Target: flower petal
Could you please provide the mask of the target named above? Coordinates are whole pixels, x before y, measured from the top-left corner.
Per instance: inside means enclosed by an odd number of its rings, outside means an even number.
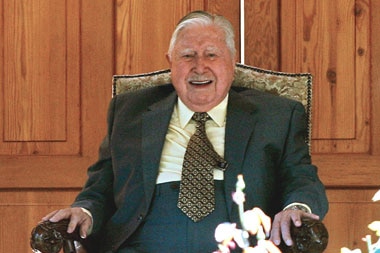
[[[217,242],[222,242],[226,240],[232,240],[233,236],[234,236],[236,227],[236,223],[230,223],[227,222],[219,224],[215,230],[215,234],[214,235]]]
[[[341,248],[341,249],[340,253],[361,253],[361,250],[359,249],[351,250],[345,247]]]
[[[372,199],[372,201],[379,201],[380,199],[380,190],[376,192]]]
[[[377,236],[380,236],[380,221],[373,221],[372,223],[368,225],[368,227],[370,230],[375,231]]]

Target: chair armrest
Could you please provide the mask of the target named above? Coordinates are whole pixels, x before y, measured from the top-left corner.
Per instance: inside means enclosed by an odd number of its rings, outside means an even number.
[[[81,242],[84,240],[79,236],[79,230],[77,229],[72,233],[66,233],[69,222],[68,218],[55,223],[48,221],[43,222],[34,227],[31,233],[30,245],[34,252],[49,253],[58,253],[63,248],[63,253],[87,253]]]
[[[309,219],[303,219],[300,227],[291,226],[291,234],[294,242],[293,246],[288,246],[283,243],[280,245],[280,249],[281,249],[283,253],[322,253],[326,249],[328,242],[329,235],[327,230],[325,226],[321,221]]]

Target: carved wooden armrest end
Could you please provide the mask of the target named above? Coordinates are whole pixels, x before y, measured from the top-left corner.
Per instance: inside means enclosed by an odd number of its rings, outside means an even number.
[[[328,236],[329,238],[328,232],[325,226],[321,221],[308,219],[303,219],[301,227],[296,227],[292,224],[291,231],[292,237],[294,242],[293,246],[286,246],[285,244],[281,244],[280,247],[283,253],[322,253],[326,249],[328,242]]]
[[[66,232],[69,222],[68,218],[55,223],[48,221],[43,222],[39,224],[32,230],[31,234],[30,245],[34,252],[47,253],[58,253],[63,248],[65,253],[86,253],[80,243],[82,240],[79,235],[78,229],[70,234]],[[79,243],[75,245],[74,241]]]

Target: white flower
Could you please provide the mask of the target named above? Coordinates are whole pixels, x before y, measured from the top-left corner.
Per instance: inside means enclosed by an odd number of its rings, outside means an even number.
[[[351,250],[345,247],[341,248],[341,249],[340,253],[362,253],[360,249],[357,249]]]
[[[232,223],[226,222],[218,225],[215,231],[215,235],[214,235],[217,242],[222,242],[226,240],[231,240],[234,236],[236,228],[236,223]]]
[[[260,217],[255,210],[248,210],[243,213],[243,218],[244,228],[249,231],[251,231],[255,234],[256,234],[259,228],[261,220],[260,221]]]
[[[370,230],[375,231],[377,236],[380,236],[380,221],[373,221],[372,223],[368,225],[368,227]]]
[[[237,191],[243,191],[245,188],[245,183],[243,177],[242,173],[241,175],[240,173],[237,178],[237,180],[236,187]]]
[[[236,229],[234,235],[234,240],[239,247],[243,249],[249,247],[249,243],[248,239],[249,237],[249,233],[246,231],[238,229]]]
[[[376,192],[372,199],[372,201],[379,201],[380,199],[380,190]]]
[[[236,191],[238,192],[234,192],[232,195],[232,198],[234,202],[238,205],[242,205],[245,201],[245,194],[243,192],[239,191]]]

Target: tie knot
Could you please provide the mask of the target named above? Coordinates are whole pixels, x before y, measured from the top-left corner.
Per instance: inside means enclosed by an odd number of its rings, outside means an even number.
[[[207,120],[211,118],[210,117],[206,112],[195,112],[192,117],[193,120],[199,123],[203,123],[207,121]]]

